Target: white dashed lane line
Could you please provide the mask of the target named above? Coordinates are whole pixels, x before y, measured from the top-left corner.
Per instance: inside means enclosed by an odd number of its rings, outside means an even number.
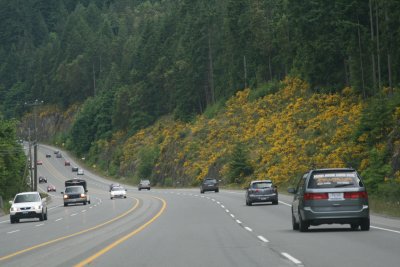
[[[264,237],[259,235],[258,237],[257,235],[258,239],[259,239],[264,242],[266,243],[270,242]]]
[[[72,218],[72,216],[76,216],[78,214],[76,213],[70,215]]]
[[[254,231],[250,228],[246,226],[247,227],[243,227],[248,231],[250,232]]]
[[[238,224],[242,224],[242,223],[240,220],[236,220],[236,221]]]
[[[285,252],[282,252],[281,255],[288,259],[292,262],[297,265],[302,265],[302,262],[295,258],[289,254]]]
[[[40,224],[34,226],[36,227],[39,227],[44,225],[44,223]]]
[[[7,234],[11,234],[21,231],[19,230],[15,230],[13,231],[7,232]]]
[[[63,218],[59,218],[54,221],[56,222],[61,221]]]
[[[234,218],[235,218],[234,214],[230,214],[231,217]]]

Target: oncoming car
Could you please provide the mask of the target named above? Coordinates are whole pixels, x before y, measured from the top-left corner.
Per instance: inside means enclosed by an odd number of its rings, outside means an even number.
[[[139,184],[138,183],[138,188],[139,192],[140,190],[145,189],[150,190],[151,188],[150,181],[148,180],[141,180]]]
[[[311,170],[302,176],[299,181],[296,188],[289,188],[287,192],[295,194],[292,204],[292,222],[293,230],[307,231],[310,225],[316,226],[323,224],[349,224],[352,230],[360,229],[367,232],[370,228],[370,220],[368,198],[368,194],[360,176],[354,169],[346,168],[334,168],[332,169],[321,169]]]
[[[88,196],[85,191],[84,187],[81,185],[78,185],[74,186],[69,186],[65,188],[65,192],[60,192],[63,196],[64,204],[64,206],[68,206],[70,204],[74,204],[81,203],[85,206],[88,202],[90,205],[90,200]]]
[[[43,176],[41,176],[38,178],[39,182],[40,183],[47,183],[47,178]]]
[[[16,195],[14,200],[9,202],[11,204],[10,213],[10,221],[13,225],[13,223],[18,223],[20,219],[33,218],[39,218],[40,221],[47,220],[47,210],[46,199],[42,199],[38,192],[24,192]]]
[[[54,185],[50,184],[47,186],[47,192],[54,191],[52,192],[56,192],[56,187]]]
[[[120,186],[115,186],[111,189],[110,194],[110,199],[119,198],[124,198],[128,197],[126,195],[126,189],[125,189]]]
[[[277,205],[278,203],[278,194],[276,186],[274,186],[271,180],[255,180],[257,181],[252,181],[248,187],[246,189],[246,205],[251,206],[253,203],[258,202],[272,202],[272,204]]]

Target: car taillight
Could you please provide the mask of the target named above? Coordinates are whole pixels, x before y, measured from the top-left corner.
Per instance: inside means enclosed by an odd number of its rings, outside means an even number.
[[[368,198],[368,195],[366,191],[362,191],[358,192],[345,192],[344,194],[344,198],[347,199],[353,199],[364,198]]]
[[[304,196],[304,200],[321,200],[328,199],[328,193],[305,193]]]

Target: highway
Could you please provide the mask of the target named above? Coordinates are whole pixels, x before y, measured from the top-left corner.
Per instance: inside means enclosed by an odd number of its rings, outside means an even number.
[[[222,190],[218,193],[210,192],[201,195],[198,188],[180,189],[153,189],[149,191],[138,191],[136,187],[126,186],[128,198],[111,200],[108,191],[110,182],[86,170],[84,175],[78,177],[70,168],[77,164],[63,151],[63,158],[56,158],[51,147],[41,145],[39,149],[39,160],[43,160],[43,165],[38,166],[38,173],[47,177],[48,182],[56,186],[57,192],[51,192],[48,204],[48,220],[42,222],[37,219],[27,219],[11,225],[8,216],[0,217],[0,266],[168,266],[175,267],[198,266],[311,266],[315,267],[328,266],[336,267],[341,266],[400,266],[400,220],[371,215],[371,231],[351,231],[348,225],[326,225],[315,227],[311,226],[309,232],[302,233],[292,230],[290,208],[291,196],[280,194],[280,205],[256,204],[250,207],[245,205],[244,191],[230,190]],[[92,204],[63,207],[62,202],[63,181],[74,177],[86,179]],[[45,191],[48,184],[39,184],[40,190]],[[64,166],[65,159],[71,161],[71,166]],[[47,159],[44,153],[49,153],[53,156]]]

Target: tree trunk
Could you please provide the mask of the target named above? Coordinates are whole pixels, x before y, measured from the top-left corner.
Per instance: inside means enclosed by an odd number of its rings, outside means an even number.
[[[213,61],[211,44],[210,29],[208,32],[208,58],[209,64],[208,69],[208,73],[209,87],[210,91],[211,103],[214,104],[215,102],[214,82],[213,77]]]
[[[358,34],[358,43],[359,47],[360,65],[361,75],[362,83],[362,87],[363,97],[366,98],[365,85],[364,75],[364,71],[362,55],[361,39],[360,26],[358,15],[357,16],[358,22],[357,26]]]
[[[379,25],[379,17],[378,6],[377,2],[375,2],[375,6],[376,26],[376,37],[377,43],[376,41],[377,49],[377,56],[378,74],[378,84],[379,90],[381,87],[381,76],[380,59],[380,42]]]
[[[377,85],[376,77],[376,73],[375,58],[374,47],[372,47],[371,52],[372,71],[373,86],[373,90],[376,91],[376,83]],[[371,40],[372,44],[374,43],[374,31],[373,18],[372,1],[374,0],[369,0],[370,21]]]

